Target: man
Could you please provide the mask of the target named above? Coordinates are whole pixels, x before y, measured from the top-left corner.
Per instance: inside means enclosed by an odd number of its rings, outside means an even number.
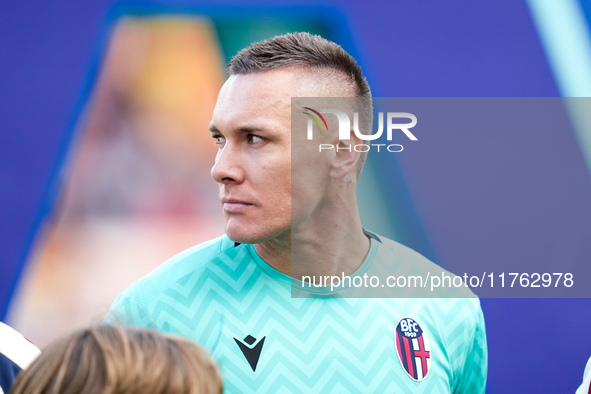
[[[484,392],[487,363],[486,339],[482,313],[477,299],[456,299],[348,298],[338,291],[300,286],[298,294],[307,293],[307,297],[291,298],[291,286],[304,276],[323,277],[331,275],[361,277],[386,260],[390,267],[426,267],[434,270],[438,267],[417,253],[397,243],[363,230],[357,209],[355,189],[365,157],[349,146],[360,141],[340,141],[335,133],[322,133],[320,140],[343,148],[321,152],[295,137],[305,134],[306,116],[298,105],[291,106],[291,97],[362,97],[358,110],[371,114],[370,89],[355,60],[337,45],[317,36],[300,33],[283,35],[253,45],[237,54],[228,66],[230,77],[221,89],[209,129],[219,149],[211,174],[219,185],[226,235],[181,253],[133,285],[114,302],[108,320],[150,327],[188,337],[208,348],[220,366],[227,392]]]

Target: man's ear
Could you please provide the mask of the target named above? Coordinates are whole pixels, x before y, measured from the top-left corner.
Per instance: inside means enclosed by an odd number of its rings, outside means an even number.
[[[359,159],[362,151],[365,147],[361,146],[362,142],[360,138],[351,130],[351,140],[339,140],[335,149],[335,154],[332,159],[332,167],[330,171],[330,176],[333,178],[339,179],[343,178],[349,174],[354,170]],[[358,151],[355,150],[356,146]]]

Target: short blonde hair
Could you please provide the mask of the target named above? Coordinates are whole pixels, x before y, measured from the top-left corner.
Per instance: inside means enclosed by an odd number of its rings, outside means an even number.
[[[79,330],[52,344],[24,371],[19,375],[10,392],[14,394],[64,394],[68,393],[103,394],[218,394],[223,392],[222,378],[216,366],[200,346],[186,339],[146,329],[106,325],[102,325]]]

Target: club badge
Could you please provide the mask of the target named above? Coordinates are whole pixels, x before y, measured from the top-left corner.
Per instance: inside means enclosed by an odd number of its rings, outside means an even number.
[[[395,331],[395,341],[397,353],[402,366],[410,378],[416,381],[422,381],[427,375],[431,367],[431,353],[429,340],[426,333],[414,319],[408,317],[404,317],[397,323]]]

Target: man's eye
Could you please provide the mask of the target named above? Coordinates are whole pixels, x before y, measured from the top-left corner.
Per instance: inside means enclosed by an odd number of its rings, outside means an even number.
[[[213,137],[216,145],[221,145],[225,142],[225,138],[223,136],[219,135],[214,135]]]
[[[264,141],[264,139],[263,138],[256,135],[250,134],[249,137],[250,143],[258,143]]]

